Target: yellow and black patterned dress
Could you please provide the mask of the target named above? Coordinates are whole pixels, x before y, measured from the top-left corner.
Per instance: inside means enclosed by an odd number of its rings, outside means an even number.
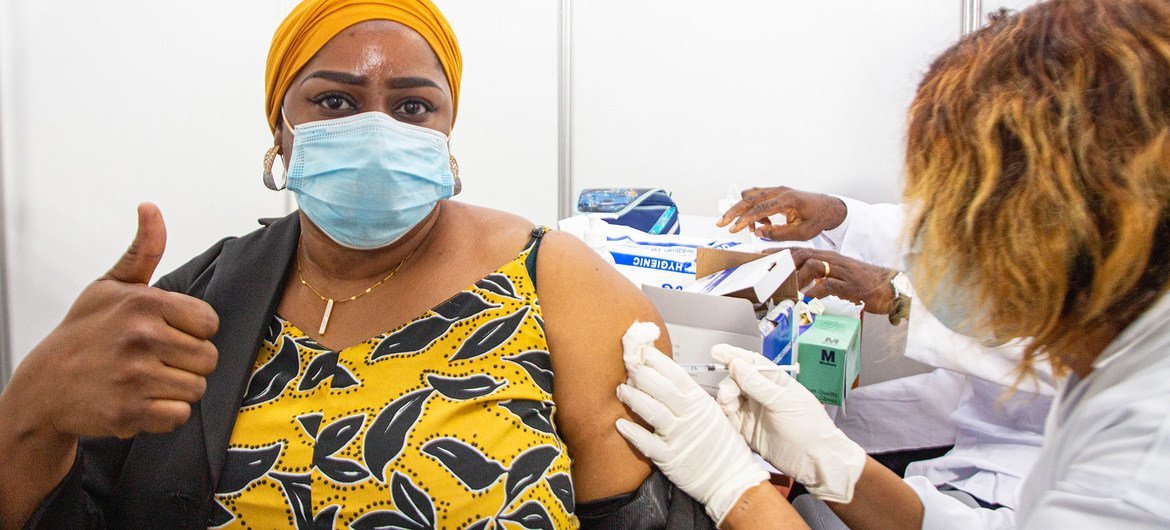
[[[541,529],[577,527],[569,457],[555,429],[551,363],[533,279],[535,254],[543,229],[536,230],[528,247],[518,257],[442,304],[397,329],[340,351],[331,351],[310,339],[291,323],[275,316],[261,349],[232,434],[210,524],[219,528],[380,528]]]

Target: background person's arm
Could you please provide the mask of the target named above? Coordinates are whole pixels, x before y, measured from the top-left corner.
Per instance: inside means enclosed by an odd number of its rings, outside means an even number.
[[[845,202],[834,196],[798,190],[783,186],[760,188],[752,188],[742,192],[742,200],[731,207],[717,222],[718,227],[728,226],[732,233],[747,229],[758,236],[775,241],[808,241],[828,231],[838,228],[848,217]],[[783,224],[773,224],[770,216],[783,215],[787,221]]]
[[[795,530],[809,528],[792,506],[771,483],[761,483],[743,494],[725,517],[721,528],[725,530]]]
[[[759,236],[776,241],[807,241],[822,235],[832,244],[833,249],[849,257],[888,268],[901,269],[905,243],[902,236],[905,214],[902,204],[870,204],[849,198],[780,187],[753,188],[743,192],[741,201],[724,213],[718,222],[718,226],[729,226],[733,232],[748,228]],[[769,217],[784,215],[788,223],[773,225]]]
[[[866,463],[856,485],[852,501],[846,504],[831,502],[826,503],[849,528],[864,530],[894,530],[922,528],[924,513],[923,504],[914,490],[895,474],[872,458],[867,457]]]

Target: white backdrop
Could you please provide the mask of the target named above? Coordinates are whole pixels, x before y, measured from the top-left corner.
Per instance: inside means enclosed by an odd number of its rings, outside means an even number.
[[[733,183],[741,187],[782,185],[849,196],[871,202],[898,201],[900,196],[905,114],[916,87],[931,60],[959,38],[962,1],[954,0],[888,0],[877,2],[842,0],[783,2],[732,0],[715,4],[702,0],[588,0],[574,3],[573,16],[573,176],[576,189],[613,185],[639,185],[671,189],[684,214],[716,215],[717,201]],[[984,14],[1000,7],[1023,8],[1036,0],[983,0]]]
[[[17,361],[61,318],[78,292],[117,258],[134,234],[134,204],[148,199],[161,205],[169,228],[168,252],[158,272],[172,269],[222,237],[252,231],[257,217],[285,214],[291,206],[287,196],[264,189],[259,178],[261,156],[271,141],[263,118],[262,70],[271,34],[294,0],[207,0],[200,2],[41,0],[0,0],[0,118],[7,249],[11,345]],[[675,192],[684,213],[711,215],[728,185],[789,185],[883,202],[898,198],[904,111],[927,60],[959,35],[960,0],[817,1],[583,0],[572,3],[573,172],[576,188],[610,184],[663,186]],[[557,205],[558,3],[551,0],[437,0],[459,35],[465,58],[463,99],[452,141],[465,184],[464,200],[512,211],[544,224],[555,223]]]
[[[0,116],[4,133],[4,174],[11,345],[17,361],[57,323],[84,285],[105,271],[129,244],[135,230],[135,204],[147,200],[160,204],[168,226],[168,249],[158,273],[171,270],[224,236],[243,234],[257,227],[256,218],[289,212],[287,197],[264,188],[260,180],[260,159],[272,140],[263,117],[263,66],[273,30],[295,3],[291,0],[205,0],[197,2],[42,0],[0,0]],[[465,70],[459,120],[453,132],[452,149],[461,164],[465,200],[509,210],[548,225],[556,220],[557,116],[557,5],[549,0],[437,0],[457,31],[464,52]]]
[[[934,56],[953,43],[961,32],[961,1],[937,0],[774,2],[736,0],[715,4],[702,0],[591,0],[576,3],[573,12],[573,175],[577,189],[610,185],[661,187],[672,191],[682,213],[712,216],[732,183],[740,187],[785,185],[801,189],[846,195],[872,203],[900,200],[905,114],[920,78]],[[862,382],[866,384],[924,371],[926,367],[899,355],[904,347],[904,329],[893,328],[884,318],[870,316],[863,327]]]
[[[983,0],[983,9],[985,14],[988,14],[1000,8],[1007,8],[1011,10],[1019,10],[1024,9],[1032,5],[1036,4],[1038,0]]]
[[[743,187],[780,185],[849,195],[867,201],[893,201],[899,198],[904,116],[914,89],[930,59],[959,36],[960,1],[921,0],[784,2],[734,1],[715,4],[700,0],[660,0],[656,1],[592,0],[577,3],[574,12],[574,177],[578,188],[634,182],[673,190],[682,212],[714,216],[718,200],[733,182]]]

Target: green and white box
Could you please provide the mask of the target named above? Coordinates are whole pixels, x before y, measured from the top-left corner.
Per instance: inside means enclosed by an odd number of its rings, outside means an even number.
[[[816,396],[823,404],[839,406],[844,404],[850,390],[858,381],[860,369],[860,319],[849,317],[822,315],[798,338],[798,359],[800,370],[796,379]]]

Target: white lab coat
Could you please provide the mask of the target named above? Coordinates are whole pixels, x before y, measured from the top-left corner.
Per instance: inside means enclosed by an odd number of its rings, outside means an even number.
[[[1062,383],[1048,419],[1043,449],[1021,488],[1017,510],[972,509],[936,490],[925,477],[906,478],[925,504],[923,529],[959,529],[1014,528],[1031,529],[1118,528],[1128,530],[1170,528],[1170,354],[1170,296],[1164,296],[1110,344],[1093,365],[1093,371],[1083,380],[1073,376]]]
[[[941,458],[910,464],[906,476],[923,476],[928,484],[956,488],[988,503],[1016,508],[1018,487],[1040,453],[1046,417],[1055,391],[1050,372],[1042,369],[1036,378],[1023,381],[1015,393],[1008,390],[1017,384],[1020,353],[1019,345],[988,350],[969,338],[954,333],[937,321],[915,298],[908,322],[906,356],[939,369],[935,372],[859,388],[851,395],[846,414],[837,417],[839,427],[868,451],[875,453],[955,444],[953,449]],[[841,226],[823,235],[844,255],[892,269],[903,270],[903,209],[900,205],[864,203],[843,197],[849,214]]]

